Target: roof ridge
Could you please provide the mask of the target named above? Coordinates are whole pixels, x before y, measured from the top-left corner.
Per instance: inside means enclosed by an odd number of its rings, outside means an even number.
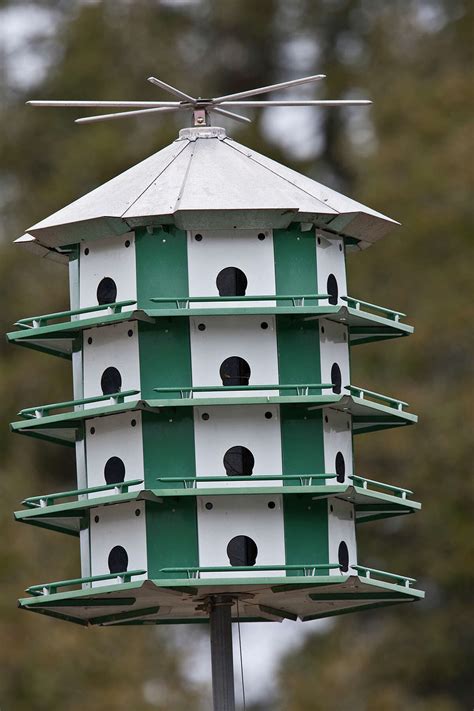
[[[129,204],[124,212],[119,217],[124,218],[126,214],[133,206],[147,191],[156,181],[182,153],[190,142],[188,139],[187,142],[183,141],[183,145],[179,147],[179,150],[175,153],[171,159],[159,172],[151,181],[133,201]],[[159,153],[160,151],[156,152]]]

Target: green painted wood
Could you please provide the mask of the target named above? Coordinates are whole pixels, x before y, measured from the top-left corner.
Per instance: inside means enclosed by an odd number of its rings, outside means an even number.
[[[321,383],[319,321],[307,321],[291,316],[277,316],[277,345],[279,376],[279,383]],[[330,389],[324,392],[330,393]]]
[[[138,323],[138,329],[141,387],[141,395],[143,399],[149,399],[156,397],[154,389],[160,386],[166,387],[177,386],[192,386],[191,355],[189,329],[189,320],[169,319],[159,319],[156,324]]]
[[[144,467],[145,489],[157,489],[157,477],[170,477],[195,476],[194,423],[193,412],[192,408],[181,409],[171,408],[163,412],[151,413],[144,411],[142,415],[142,424],[144,455]],[[176,488],[175,482],[160,481],[160,489]]]
[[[314,230],[300,233],[299,225],[292,225],[288,230],[273,230],[273,238],[275,266],[276,294],[281,295],[288,294],[317,293],[316,247]]]
[[[324,461],[323,423],[321,410],[311,410],[290,406],[283,403],[280,407],[280,416],[281,438],[283,472],[287,475],[300,475],[317,471],[325,472]],[[290,482],[284,483],[291,486]]]
[[[153,228],[137,228],[135,232],[137,283],[137,300],[138,308],[146,308],[152,305],[150,299],[154,297],[181,296],[188,294],[187,243],[186,232],[170,226],[165,228],[161,227]]]
[[[326,500],[314,501],[311,496],[301,495],[290,497],[285,497],[284,506],[285,546],[286,561],[287,565],[297,564],[300,560],[310,560],[315,561],[319,564],[329,563],[328,552],[328,527],[327,504]],[[303,576],[303,571],[288,571],[288,575]],[[326,571],[322,570],[319,574],[323,575]]]
[[[164,499],[159,507],[145,503],[146,514],[147,544],[148,577],[154,579],[167,578],[166,574],[159,572],[164,568],[173,566],[186,567],[195,567],[199,565],[197,520],[196,503],[195,499],[188,499],[184,497]],[[175,578],[187,578],[186,573],[174,575]]]

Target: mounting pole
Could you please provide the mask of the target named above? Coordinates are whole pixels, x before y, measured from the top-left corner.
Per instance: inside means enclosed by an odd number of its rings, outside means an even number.
[[[233,598],[226,596],[214,596],[209,598],[208,608],[209,612],[212,676],[213,700],[214,711],[235,711],[235,697],[233,663],[232,632],[232,622],[231,613]]]

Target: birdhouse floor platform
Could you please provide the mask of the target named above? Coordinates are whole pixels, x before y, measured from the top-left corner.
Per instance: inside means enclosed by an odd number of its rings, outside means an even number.
[[[57,499],[84,496],[88,490],[78,490],[29,498],[23,502],[27,509],[15,512],[15,520],[76,536],[89,525],[90,512],[95,508],[135,501],[146,501],[159,507],[165,498],[188,497],[281,495],[285,496],[305,495],[314,500],[323,498],[336,497],[352,502],[355,506],[356,523],[359,523],[413,513],[421,508],[421,503],[406,498],[408,490],[359,477],[352,477],[359,485],[333,484],[313,485],[309,484],[293,485],[274,485],[270,480],[263,486],[258,482],[247,481],[244,485],[230,484],[212,487],[206,486],[199,482],[199,477],[192,480],[196,484],[191,488],[171,488],[175,481],[162,478],[163,488],[122,493],[117,493],[119,488],[134,486],[133,482],[126,482],[115,487],[110,485],[102,487],[106,491],[99,492],[95,491],[89,492],[89,498],[55,504]],[[228,479],[228,477],[215,477],[215,479]],[[293,482],[299,477],[291,477]],[[385,492],[376,490],[385,488]],[[387,489],[394,493],[387,493]]]
[[[348,613],[357,610],[397,604],[424,598],[423,591],[411,588],[412,579],[357,566],[359,575],[321,575],[275,576],[246,578],[242,573],[216,579],[213,574],[189,569],[188,574],[210,577],[176,578],[121,583],[67,592],[58,592],[42,594],[37,589],[30,589],[34,596],[18,601],[21,608],[84,625],[156,624],[207,622],[206,602],[209,596],[226,594],[233,599],[232,618],[237,621],[237,599],[239,603],[240,621],[282,621],[286,619],[304,621]],[[62,581],[49,587],[55,589],[82,581]]]
[[[310,305],[311,296],[292,298],[301,302],[297,305],[279,305],[271,306],[259,305],[245,306],[245,302],[233,300],[227,305],[225,299],[214,297],[203,303],[203,297],[160,298],[160,307],[124,311],[123,308],[133,306],[136,302],[122,302],[108,305],[101,314],[88,318],[88,312],[96,313],[102,308],[98,306],[25,318],[15,323],[22,329],[7,334],[7,341],[68,359],[80,343],[82,330],[131,321],[138,321],[155,324],[158,318],[181,317],[247,315],[292,315],[305,321],[325,318],[349,326],[349,344],[353,345],[406,336],[413,333],[413,327],[400,321],[404,314],[348,297],[344,299],[349,306]],[[274,302],[291,301],[292,297],[273,297]],[[254,302],[259,300],[259,296],[246,297]]]
[[[354,434],[375,431],[417,423],[417,416],[403,410],[407,403],[352,386],[348,386],[350,391],[359,395],[273,395],[266,396],[246,394],[244,386],[236,388],[236,394],[230,388],[209,386],[209,390],[220,390],[219,394],[229,394],[229,397],[192,397],[193,388],[187,386],[179,387],[174,388],[161,388],[160,391],[171,390],[178,397],[158,399],[123,401],[126,397],[136,396],[136,391],[116,393],[110,396],[99,396],[87,399],[87,405],[106,400],[110,405],[95,407],[89,407],[59,414],[42,416],[41,414],[56,409],[74,408],[83,407],[85,400],[80,400],[28,408],[18,413],[26,418],[10,424],[11,431],[49,441],[74,446],[75,442],[82,439],[84,424],[88,419],[113,415],[125,412],[140,411],[155,413],[165,412],[172,408],[185,408],[236,405],[265,405],[278,404],[313,410],[329,407],[352,415],[353,429]],[[259,385],[256,390],[272,389],[278,390],[289,386],[275,384],[271,386]],[[321,385],[305,386],[321,389]],[[377,399],[394,405],[383,404]],[[256,388],[246,388],[251,392]],[[301,386],[290,386],[295,389]],[[207,391],[207,387],[199,389]]]

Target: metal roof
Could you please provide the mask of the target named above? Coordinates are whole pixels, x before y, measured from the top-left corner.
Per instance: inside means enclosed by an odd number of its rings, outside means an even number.
[[[359,247],[364,248],[383,237],[399,223],[353,200],[230,139],[222,128],[204,126],[180,130],[178,139],[158,152],[28,229],[36,245],[52,249],[85,240],[123,234],[139,226],[173,223],[179,228],[197,230],[231,228],[261,229],[285,228],[292,222],[312,223],[329,231],[359,240]],[[33,241],[24,237],[17,240],[31,246]]]

